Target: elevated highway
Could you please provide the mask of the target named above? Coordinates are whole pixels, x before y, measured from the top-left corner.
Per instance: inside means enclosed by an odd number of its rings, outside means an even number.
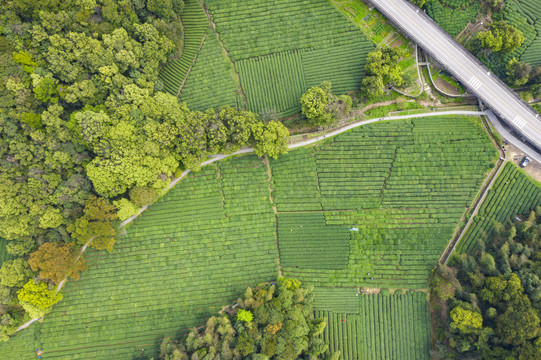
[[[515,131],[536,148],[541,153],[541,116],[504,83],[483,65],[421,10],[407,0],[368,0],[373,5],[400,29],[440,63],[475,95],[476,95],[504,121],[510,125]]]

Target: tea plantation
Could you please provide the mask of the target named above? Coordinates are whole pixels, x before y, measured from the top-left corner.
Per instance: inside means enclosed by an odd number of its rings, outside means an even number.
[[[479,122],[466,118],[432,118],[398,122],[390,122],[364,126],[308,149],[294,151],[270,163],[273,176],[273,198],[277,206],[278,236],[283,274],[320,286],[425,288],[433,265],[451,238],[461,217],[474,198],[496,153]]]
[[[349,293],[349,300],[355,307],[326,311],[316,311],[316,315],[327,319],[327,327],[324,332],[323,336],[329,345],[329,354],[337,350],[341,353],[340,359],[350,360],[361,359],[430,359],[429,351],[430,337],[430,316],[428,311],[427,294],[423,292],[410,292],[405,293],[360,295]],[[316,295],[316,307],[318,301]]]
[[[180,91],[179,98],[195,110],[204,110],[222,105],[232,105],[258,113],[284,117],[300,112],[299,98],[306,90],[325,81],[332,81],[334,94],[342,94],[359,89],[364,73],[365,57],[374,47],[361,31],[326,0],[282,0],[271,2],[261,0],[240,2],[229,0],[206,0],[202,6],[197,0],[187,0],[183,15],[185,34],[185,51],[179,60],[170,61],[160,74],[165,90],[175,95]]]
[[[535,210],[537,206],[541,205],[541,188],[530,180],[524,173],[511,163],[507,163],[497,179],[493,187],[488,194],[473,222],[457,246],[456,251],[472,254],[477,247],[477,241],[490,238],[494,231],[493,225],[494,221],[503,223],[517,216],[527,215],[531,210]]]
[[[381,123],[360,127],[309,148],[300,149],[269,163],[252,155],[217,162],[191,174],[129,225],[110,255],[88,250],[87,261],[90,269],[77,281],[67,282],[64,298],[42,324],[35,324],[0,346],[2,356],[9,359],[28,359],[36,348],[43,348],[46,359],[127,359],[138,356],[142,347],[149,356],[153,356],[162,338],[203,323],[204,319],[235,299],[245,287],[264,281],[273,281],[278,275],[278,263],[284,276],[296,276],[305,282],[316,285],[316,308],[332,321],[324,336],[332,340],[332,347],[348,353],[346,358],[354,359],[356,354],[401,354],[406,351],[414,358],[426,358],[429,333],[425,293],[417,292],[391,295],[365,295],[357,288],[426,288],[431,268],[451,237],[460,218],[475,196],[486,172],[497,154],[477,118],[443,117]],[[346,315],[346,328],[339,322]]]

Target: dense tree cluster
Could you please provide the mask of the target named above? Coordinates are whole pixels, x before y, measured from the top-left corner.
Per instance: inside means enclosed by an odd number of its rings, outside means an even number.
[[[448,266],[439,266],[431,282],[433,307],[440,326],[436,332],[437,342],[434,355],[440,359],[476,358],[491,359],[541,359],[540,318],[541,314],[541,207],[536,212],[532,211],[526,220],[516,220],[505,225],[495,223],[495,234],[487,243],[481,242],[479,252],[474,256],[463,254],[454,256],[449,262]]]
[[[328,348],[320,335],[326,326],[325,319],[314,318],[312,307],[313,296],[311,287],[306,287],[297,280],[280,278],[275,284],[263,284],[248,289],[238,302],[219,316],[211,316],[204,327],[192,330],[189,334],[178,341],[167,337],[161,345],[159,358],[163,360],[179,360],[220,359],[224,360],[239,359],[265,360],[272,359],[292,360],[297,359],[318,359]]]
[[[365,69],[366,74],[362,82],[361,91],[368,98],[378,97],[384,95],[384,86],[400,86],[403,82],[403,69],[399,66],[399,62],[403,56],[400,50],[389,48],[380,48],[368,54]]]
[[[264,122],[255,114],[226,107],[204,112],[192,112],[174,96],[161,91],[163,85],[157,77],[161,67],[169,58],[177,56],[182,48],[182,28],[179,15],[183,7],[183,0],[118,1],[114,0],[51,0],[35,2],[24,0],[8,0],[3,3],[0,18],[0,224],[0,237],[8,240],[7,251],[21,258],[4,264],[0,270],[0,319],[0,326],[6,334],[12,331],[15,323],[23,322],[22,301],[15,295],[33,277],[52,286],[67,276],[74,278],[85,268],[84,259],[79,257],[80,247],[86,244],[97,249],[113,250],[119,217],[125,219],[137,212],[138,208],[153,201],[164,192],[172,176],[184,169],[197,169],[208,155],[222,152],[231,153],[245,146],[253,146],[257,155],[277,156],[287,150],[289,132],[280,122]]]
[[[495,52],[506,52],[510,53],[512,52],[522,45],[525,39],[523,34],[520,30],[504,21],[496,21],[489,25],[488,30],[477,33],[476,38],[479,42],[481,47],[488,49]]]
[[[306,91],[300,98],[302,114],[307,118],[310,125],[314,126],[323,127],[331,125],[340,119],[346,116],[351,108],[352,100],[350,96],[346,95],[336,96],[331,92],[331,82],[323,82],[321,85],[313,87]]]
[[[507,76],[506,81],[512,86],[518,87],[525,85],[531,85],[532,92],[535,98],[541,94],[539,90],[541,86],[541,66],[537,66],[533,67],[530,64],[518,61],[516,58],[512,58],[506,65],[506,74]]]

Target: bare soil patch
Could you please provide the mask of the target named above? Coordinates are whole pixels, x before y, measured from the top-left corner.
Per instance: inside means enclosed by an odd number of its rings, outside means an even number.
[[[510,144],[504,146],[506,151],[508,160],[518,165],[520,164],[526,155],[521,150]],[[522,169],[535,180],[541,182],[541,164],[533,159],[532,158],[530,164]]]
[[[461,93],[457,90],[458,89],[441,78],[437,77],[436,77],[434,81],[435,81],[437,87],[442,90],[452,95],[461,95]]]

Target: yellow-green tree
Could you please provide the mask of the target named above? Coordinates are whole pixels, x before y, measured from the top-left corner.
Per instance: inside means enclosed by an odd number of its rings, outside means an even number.
[[[59,302],[63,297],[60,292],[57,293],[55,288],[50,289],[46,283],[41,281],[37,283],[33,280],[29,280],[18,292],[18,298],[20,303],[30,316],[33,318],[41,317],[51,311],[53,305]]]
[[[482,328],[483,323],[483,319],[481,314],[464,308],[460,305],[452,310],[450,314],[452,321],[450,327],[458,330],[464,334],[474,333],[478,331]]]

